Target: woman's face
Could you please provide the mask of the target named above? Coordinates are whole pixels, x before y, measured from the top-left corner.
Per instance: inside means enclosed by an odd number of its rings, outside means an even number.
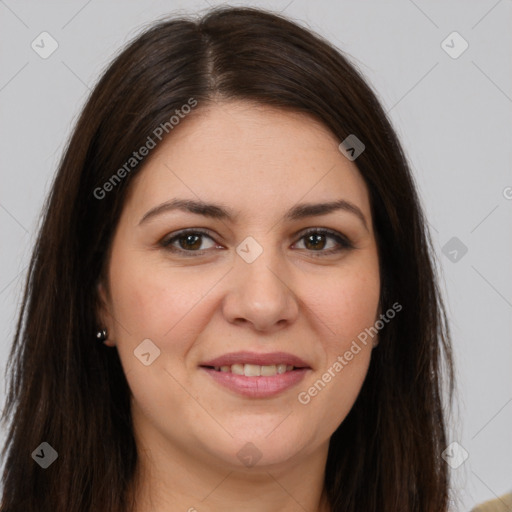
[[[338,149],[339,140],[310,117],[242,102],[228,102],[202,108],[173,128],[170,137],[159,143],[144,168],[133,181],[112,243],[107,287],[100,287],[105,303],[101,316],[109,332],[109,345],[116,346],[132,393],[132,412],[138,441],[170,455],[174,453],[230,468],[294,463],[302,457],[327,453],[329,438],[350,411],[365,379],[375,338],[360,336],[378,320],[380,282],[378,258],[367,189],[357,169]],[[340,201],[338,209],[321,206]],[[178,199],[184,207],[171,207]]]

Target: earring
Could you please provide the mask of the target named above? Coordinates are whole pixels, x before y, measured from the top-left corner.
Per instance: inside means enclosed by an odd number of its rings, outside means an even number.
[[[101,342],[103,342],[107,340],[108,336],[107,330],[106,329],[102,329],[96,333],[96,339]]]

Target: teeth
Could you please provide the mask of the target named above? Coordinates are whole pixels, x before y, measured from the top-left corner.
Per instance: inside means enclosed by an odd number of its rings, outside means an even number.
[[[244,367],[244,375],[249,377],[260,376],[262,367],[258,365],[249,364],[245,364]]]
[[[276,365],[269,365],[241,364],[232,364],[234,365],[216,366],[214,369],[221,372],[229,373],[251,377],[262,376],[273,376],[277,374],[283,374],[294,369],[293,365],[280,364]]]
[[[244,365],[240,364],[235,364],[231,366],[231,373],[237,374],[240,375],[244,375]]]
[[[273,376],[277,374],[277,369],[276,365],[271,365],[267,366],[261,366],[260,375],[263,376]]]

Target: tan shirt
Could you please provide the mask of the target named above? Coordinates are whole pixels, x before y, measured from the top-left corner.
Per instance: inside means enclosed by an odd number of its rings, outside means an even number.
[[[487,501],[484,503],[479,505],[471,510],[471,512],[512,512],[512,492],[502,496],[498,499]]]

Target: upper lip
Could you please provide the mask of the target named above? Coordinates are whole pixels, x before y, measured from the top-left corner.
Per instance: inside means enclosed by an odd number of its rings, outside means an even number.
[[[284,352],[260,353],[241,351],[223,355],[211,360],[206,361],[200,364],[200,366],[210,366],[215,367],[226,366],[230,366],[234,364],[252,364],[261,366],[282,364],[291,365],[298,368],[310,368],[310,366],[302,359],[292,354]]]

